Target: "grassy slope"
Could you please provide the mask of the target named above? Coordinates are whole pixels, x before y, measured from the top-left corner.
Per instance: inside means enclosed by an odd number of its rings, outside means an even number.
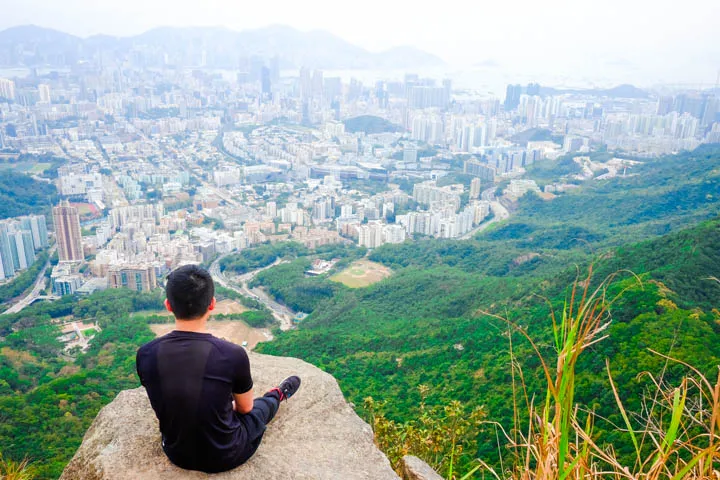
[[[636,396],[644,386],[633,379],[642,368],[661,368],[661,362],[647,352],[648,345],[657,345],[703,367],[717,363],[720,356],[718,329],[710,314],[693,315],[687,310],[672,311],[658,305],[665,295],[684,308],[720,306],[720,287],[705,280],[720,271],[720,223],[717,219],[688,230],[682,228],[717,215],[719,202],[720,149],[706,148],[690,154],[661,159],[640,168],[636,177],[592,183],[581,191],[549,202],[531,198],[523,199],[519,214],[500,228],[467,242],[428,241],[380,248],[371,257],[398,270],[394,276],[366,289],[339,292],[335,297],[320,304],[299,330],[281,335],[276,342],[262,346],[265,352],[299,356],[333,373],[356,406],[368,395],[388,401],[388,415],[400,419],[412,417],[419,400],[417,384],[429,384],[432,389],[428,401],[432,404],[455,399],[487,405],[491,419],[506,421],[511,417],[511,374],[505,325],[477,311],[491,311],[510,318],[543,338],[547,333],[549,308],[532,293],[548,296],[557,309],[576,271],[574,264],[584,265],[600,252],[611,252],[611,257],[600,264],[601,276],[625,267],[646,275],[643,287],[633,288],[613,310],[616,320],[608,340],[583,362],[578,398],[610,401],[608,385],[602,376],[605,356],[610,357],[623,388]],[[520,338],[515,350],[528,372],[526,380],[531,390],[542,386],[536,371],[538,364]],[[518,266],[513,260],[530,251],[542,254]],[[657,279],[670,288],[670,294],[649,279]]]

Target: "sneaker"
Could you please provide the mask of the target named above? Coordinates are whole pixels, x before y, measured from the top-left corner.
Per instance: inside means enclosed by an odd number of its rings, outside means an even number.
[[[290,376],[281,382],[280,386],[278,388],[281,393],[281,400],[287,400],[295,394],[299,388],[301,383],[301,379],[297,376]]]

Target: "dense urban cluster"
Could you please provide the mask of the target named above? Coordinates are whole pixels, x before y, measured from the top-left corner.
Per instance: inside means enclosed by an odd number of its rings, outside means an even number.
[[[10,279],[14,277],[16,273],[26,270],[35,262],[36,252],[48,247],[48,231],[45,217],[40,215],[31,215],[0,221],[0,280]]]
[[[696,148],[700,143],[720,141],[719,98],[710,91],[646,92],[628,85],[605,91],[562,91],[536,85],[508,85],[505,99],[453,87],[453,81],[407,74],[401,79],[365,84],[305,67],[281,70],[280,57],[239,57],[236,69],[214,69],[185,65],[154,56],[138,47],[126,56],[102,51],[84,61],[45,71],[33,69],[0,80],[0,156],[7,163],[23,154],[52,160],[34,166],[30,174],[40,174],[61,158],[54,181],[62,202],[53,209],[52,220],[59,261],[51,273],[52,295],[88,293],[109,287],[149,291],[171,269],[187,263],[210,263],[218,257],[261,243],[291,240],[311,248],[350,241],[371,249],[420,237],[467,238],[493,218],[507,218],[509,205],[530,191],[550,197],[576,187],[583,179],[624,174],[637,158]],[[48,247],[44,217],[31,216],[2,222],[0,232],[3,279],[33,264],[35,252]],[[542,185],[524,177],[527,167],[542,160],[554,160],[569,154],[581,171],[571,182]],[[608,150],[610,159],[598,164],[590,154]]]

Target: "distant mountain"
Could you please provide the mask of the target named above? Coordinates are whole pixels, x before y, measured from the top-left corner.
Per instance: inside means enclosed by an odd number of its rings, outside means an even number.
[[[571,94],[577,94],[600,97],[623,98],[647,98],[651,95],[649,93],[632,85],[624,84],[608,89],[557,89],[550,87],[541,87],[541,94],[546,95]]]
[[[83,39],[56,30],[39,27],[33,25],[23,26],[13,27],[0,32],[0,65],[7,65],[12,66],[21,65],[36,66],[49,64],[56,65],[74,64],[82,54]]]
[[[62,44],[67,46],[74,45],[78,45],[83,42],[81,38],[55,30],[31,25],[19,26],[9,28],[0,32],[0,45],[7,45],[12,44],[16,45],[21,44],[25,45],[32,44],[47,46],[54,44]]]
[[[285,26],[273,26],[240,32],[221,27],[160,27],[132,37],[117,37],[98,35],[84,39],[50,29],[33,26],[22,26],[0,31],[0,65],[55,66],[70,66],[81,60],[90,60],[99,54],[111,52],[122,58],[132,57],[133,61],[150,66],[166,63],[184,66],[204,66],[220,68],[242,68],[250,63],[253,56],[268,58],[277,56],[283,68],[297,68],[301,66],[328,69],[357,69],[416,68],[442,65],[443,61],[438,57],[411,47],[399,47],[378,53],[370,52],[325,31],[304,32]]]

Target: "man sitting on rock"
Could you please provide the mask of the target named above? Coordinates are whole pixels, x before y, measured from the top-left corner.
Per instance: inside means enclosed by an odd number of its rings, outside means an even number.
[[[184,469],[204,471],[210,473],[230,470],[246,462],[258,448],[267,424],[273,419],[282,401],[291,397],[300,387],[300,378],[292,375],[262,397],[253,400],[253,385],[248,356],[244,348],[215,337],[206,331],[206,324],[215,304],[213,279],[207,271],[194,265],[179,267],[169,275],[167,281],[165,307],[175,315],[175,330],[144,345],[138,350],[136,361],[137,371],[159,421],[163,450],[172,463]]]

